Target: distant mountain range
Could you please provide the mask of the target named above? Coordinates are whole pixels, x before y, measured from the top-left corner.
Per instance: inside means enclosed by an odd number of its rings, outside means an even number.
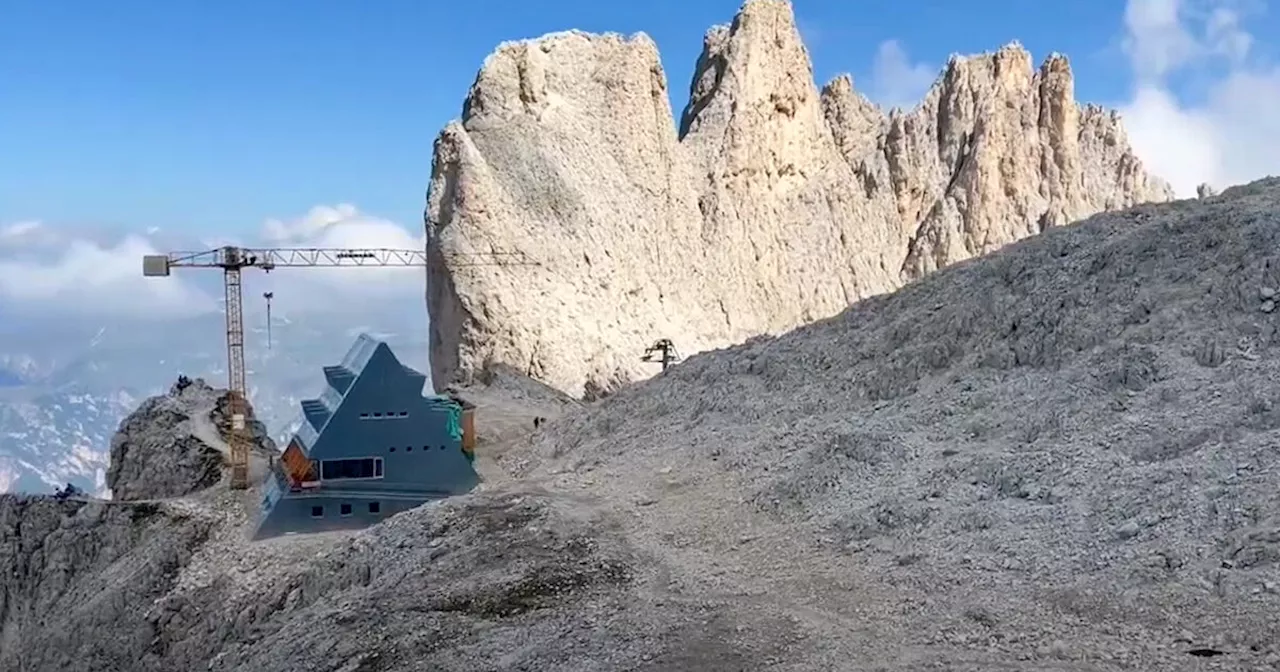
[[[23,318],[20,329],[0,330],[0,491],[44,492],[69,482],[91,491],[104,492],[109,443],[121,420],[144,398],[165,391],[180,374],[204,378],[217,387],[226,387],[225,323],[222,314],[212,313],[197,317],[169,320],[96,319],[92,320]],[[246,362],[250,399],[260,417],[278,439],[286,439],[296,427],[300,400],[318,394],[324,386],[320,367],[338,362],[361,331],[387,341],[404,363],[427,373],[427,321],[424,307],[397,302],[375,301],[337,310],[272,315],[270,349],[265,314],[257,310],[246,311]]]

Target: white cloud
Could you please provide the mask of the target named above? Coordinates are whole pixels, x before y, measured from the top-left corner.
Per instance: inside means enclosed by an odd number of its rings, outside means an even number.
[[[401,226],[393,222],[364,215],[353,205],[341,204],[333,207],[320,206],[313,208],[302,217],[291,221],[269,220],[264,224],[262,235],[263,243],[274,246],[349,247],[416,249],[423,249],[425,245],[425,234],[414,235]]]
[[[424,250],[426,243],[425,233],[414,235],[397,223],[363,214],[353,205],[341,204],[336,206],[317,206],[301,217],[290,221],[268,220],[263,227],[260,244],[268,248],[377,248],[403,250]],[[425,270],[420,267],[388,267],[384,268],[287,268],[273,271],[266,280],[276,290],[320,297],[316,292],[338,292],[344,300],[364,300],[415,295],[421,298],[425,290]]]
[[[50,230],[38,221],[21,221],[0,227],[0,250],[28,247],[34,245],[48,245],[60,239],[55,232]]]
[[[143,314],[157,310],[185,316],[213,307],[212,299],[187,284],[179,282],[151,282],[140,275],[142,255],[158,253],[147,239],[130,235],[114,244],[102,244],[96,241],[66,238],[46,225],[27,223],[5,227],[3,255],[0,259],[0,301],[36,312],[67,311],[90,315],[108,313]]]
[[[11,465],[11,460],[7,458],[0,458],[0,493],[12,492],[17,482],[19,474]]]
[[[0,225],[0,304],[39,314],[59,313],[80,315],[181,316],[221,309],[221,273],[214,269],[176,268],[168,278],[143,278],[140,259],[145,255],[162,253],[155,237],[161,232],[153,230],[144,235],[130,235],[105,243],[37,221]],[[266,290],[276,293],[276,305],[284,309],[340,309],[349,302],[400,299],[422,300],[426,272],[420,267],[393,268],[279,268],[269,273],[253,270],[244,271],[246,303]],[[351,205],[316,207],[295,220],[267,220],[258,236],[244,241],[206,240],[179,246],[183,249],[210,249],[231,243],[252,247],[295,248],[380,248],[423,250],[426,239],[393,222],[364,215]]]
[[[19,222],[0,228],[0,240],[9,240],[23,237],[41,228],[41,223],[37,221],[26,221]]]
[[[873,64],[871,84],[868,90],[868,97],[886,108],[899,107],[910,109],[919,103],[938,76],[938,69],[925,63],[912,63],[898,40],[886,40],[879,45]]]
[[[1127,2],[1124,17],[1126,35],[1123,44],[1132,61],[1136,75],[1141,78],[1159,78],[1174,70],[1193,58],[1199,46],[1196,40],[1181,22],[1178,12],[1179,0],[1139,0]]]
[[[1191,196],[1200,182],[1221,188],[1280,172],[1280,65],[1254,55],[1255,37],[1242,25],[1247,15],[1239,4],[1225,0],[1209,0],[1193,6],[1185,0],[1127,0],[1123,45],[1134,76],[1132,98],[1120,108],[1133,146],[1150,171],[1168,180],[1180,196]],[[1175,85],[1178,77],[1188,75],[1210,77],[1203,98],[1188,102]]]

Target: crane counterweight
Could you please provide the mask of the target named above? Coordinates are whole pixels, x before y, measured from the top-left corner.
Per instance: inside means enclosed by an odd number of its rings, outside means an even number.
[[[221,268],[224,272],[229,413],[231,417],[231,431],[228,439],[232,489],[248,488],[249,451],[252,440],[247,429],[248,404],[244,357],[243,303],[241,270],[247,268],[255,268],[268,272],[278,267],[427,267],[427,251],[383,248],[244,248],[236,246],[225,246],[211,250],[143,256],[143,276],[148,277],[168,277],[174,267]],[[492,252],[446,253],[445,257],[454,265],[538,266],[522,252]]]
[[[170,270],[169,257],[165,255],[145,255],[143,258],[143,275],[146,277],[166,277],[170,275]]]

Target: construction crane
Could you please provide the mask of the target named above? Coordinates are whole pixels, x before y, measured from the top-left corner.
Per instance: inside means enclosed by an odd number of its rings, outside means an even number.
[[[681,358],[673,342],[669,339],[664,338],[658,340],[652,345],[646,348],[642,361],[649,362],[660,361],[664,372],[675,362],[680,361]]]
[[[143,275],[147,277],[168,277],[173,268],[221,268],[224,272],[225,306],[230,426],[229,443],[232,489],[248,488],[249,448],[252,442],[246,427],[247,389],[245,377],[242,284],[241,271],[250,267],[267,271],[284,267],[410,267],[427,265],[427,251],[378,248],[248,248],[225,246],[217,249],[195,252],[176,252],[143,256]],[[485,252],[466,254],[444,254],[454,266],[494,265],[538,265],[520,252]]]

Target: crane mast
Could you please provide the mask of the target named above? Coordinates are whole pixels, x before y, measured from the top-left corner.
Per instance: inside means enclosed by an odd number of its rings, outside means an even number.
[[[248,488],[249,454],[252,439],[247,429],[248,400],[244,356],[242,269],[255,268],[268,272],[279,267],[410,267],[427,265],[426,251],[383,248],[248,248],[225,246],[211,250],[143,256],[143,275],[147,277],[168,277],[172,268],[222,268],[224,275],[229,414],[232,423],[228,441],[232,489]],[[521,252],[446,253],[445,257],[454,265],[470,266],[479,265],[517,266],[539,265]]]
[[[238,489],[246,487],[248,482],[249,444],[251,440],[246,429],[247,401],[247,387],[245,379],[243,320],[241,268],[228,266],[224,271],[226,325],[226,337],[228,360],[229,411],[231,426],[228,442],[231,466],[231,483]]]

